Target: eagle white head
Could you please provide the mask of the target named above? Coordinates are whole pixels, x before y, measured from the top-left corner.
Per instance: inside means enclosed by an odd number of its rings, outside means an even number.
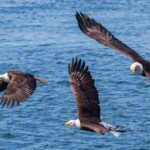
[[[143,68],[142,64],[141,64],[138,62],[134,62],[130,67],[130,68],[132,71],[133,72],[138,74],[142,74],[143,72]]]
[[[0,80],[2,80],[6,82],[9,82],[10,80],[8,74],[9,73],[5,73],[5,74],[0,75]]]
[[[81,127],[80,124],[80,120],[78,119],[74,120],[71,120],[65,123],[65,126],[73,126],[73,125],[79,128]]]

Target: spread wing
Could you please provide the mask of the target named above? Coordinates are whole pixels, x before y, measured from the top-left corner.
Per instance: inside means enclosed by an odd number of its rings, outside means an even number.
[[[82,122],[89,122],[89,119],[91,123],[95,123],[95,122],[99,123],[100,121],[100,108],[99,103],[98,92],[94,84],[94,81],[91,75],[89,70],[88,72],[88,66],[85,65],[85,62],[81,61],[81,59],[78,59],[76,58],[71,60],[73,61],[69,64],[68,69],[69,76],[70,78],[71,88],[76,100],[77,106],[78,115],[78,119]]]
[[[110,32],[104,27],[99,23],[98,23],[93,19],[88,17],[86,14],[76,12],[76,18],[78,22],[79,27],[83,33],[90,37],[94,39],[101,44],[117,50],[126,55],[130,57],[135,61],[139,62],[144,60],[139,54],[132,49],[116,38],[115,38],[111,32]]]
[[[3,96],[1,98],[1,102],[3,106],[4,106],[4,105],[13,107],[14,105],[18,105],[25,100],[32,94],[33,94],[33,93],[36,88],[36,80],[33,75],[21,72],[9,72],[8,75],[11,80],[10,81],[7,86],[7,88],[4,92]]]

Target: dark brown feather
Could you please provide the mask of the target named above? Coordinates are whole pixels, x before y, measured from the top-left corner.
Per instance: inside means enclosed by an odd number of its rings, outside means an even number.
[[[102,125],[99,123],[95,122],[95,120],[90,122],[89,118],[87,121],[85,120],[81,122],[82,127],[83,125],[83,130],[88,130],[86,129],[90,130],[89,129],[92,131],[98,132],[99,133],[104,134],[109,131],[107,130],[109,129],[107,129]]]
[[[36,84],[37,86],[36,80],[33,75],[27,73],[11,71],[7,73],[9,74],[8,75],[11,80],[10,81],[7,86],[7,88],[4,92],[3,96],[1,98],[1,102],[3,106],[9,106],[13,107],[14,105],[18,105],[25,100],[31,95],[32,95],[35,89],[36,89]]]
[[[81,125],[86,124],[90,126],[91,123],[97,125],[99,125],[100,119],[100,108],[99,103],[98,92],[94,84],[94,81],[91,75],[89,70],[88,72],[88,66],[85,65],[85,62],[81,61],[81,59],[79,59],[75,58],[74,60],[73,58],[71,64],[68,65],[68,70],[70,79],[71,87],[73,93],[75,97],[77,105],[78,117],[81,123]]]
[[[83,33],[84,33],[88,36],[94,39],[98,42],[111,48],[113,48],[132,58],[135,61],[142,63],[144,60],[139,54],[122,42],[113,36],[114,35],[110,32],[104,27],[99,23],[98,23],[93,19],[88,17],[86,14],[76,12],[76,18],[78,22],[79,27]]]
[[[5,90],[6,90],[8,83],[9,82],[0,81],[0,92],[4,91]]]

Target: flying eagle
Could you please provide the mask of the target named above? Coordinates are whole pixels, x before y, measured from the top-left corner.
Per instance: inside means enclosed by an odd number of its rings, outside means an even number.
[[[125,132],[125,130],[117,130],[118,125],[117,127],[116,127],[107,123],[103,122],[101,119],[100,109],[99,102],[98,92],[94,84],[94,80],[92,78],[90,71],[88,70],[88,66],[86,66],[84,61],[81,61],[81,59],[75,58],[76,59],[72,59],[72,61],[69,65],[68,67],[68,71],[70,79],[71,87],[73,93],[76,100],[78,116],[78,119],[74,120],[71,120],[65,123],[66,126],[74,125],[79,128],[85,130],[94,131],[99,133],[103,135],[108,132],[110,132],[117,137],[119,136],[121,132]]]
[[[130,68],[132,71],[133,72],[141,75],[144,76],[148,77],[149,80],[150,78],[150,62],[146,60],[142,57],[136,52],[125,44],[119,40],[110,32],[104,27],[99,23],[97,23],[94,19],[87,16],[86,14],[76,12],[76,18],[78,22],[78,25],[82,32],[88,36],[94,39],[101,44],[117,50],[124,54],[132,59],[134,63],[132,64],[131,64]]]
[[[44,84],[47,82],[44,79],[35,77],[31,74],[17,71],[10,71],[4,74],[0,75],[0,92],[4,91],[4,93],[0,99],[0,104],[1,102],[2,106],[9,106],[13,107],[14,105],[18,105],[25,100],[31,95],[32,95],[35,90],[37,85],[37,81],[42,82],[40,83]]]

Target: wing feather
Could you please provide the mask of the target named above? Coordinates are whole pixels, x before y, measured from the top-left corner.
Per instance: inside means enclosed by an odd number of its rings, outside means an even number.
[[[9,106],[13,107],[14,105],[18,105],[17,106],[22,102],[27,99],[30,95],[32,95],[36,88],[37,82],[36,84],[36,80],[33,75],[21,72],[9,72],[8,74],[11,80],[10,81],[7,86],[7,88],[4,92],[3,96],[1,98],[1,104],[4,106]]]
[[[82,124],[83,120],[85,122],[88,117],[88,120],[92,119],[98,123],[100,122],[100,108],[99,103],[98,92],[94,84],[94,79],[93,81],[92,77],[89,70],[88,72],[88,66],[86,66],[84,61],[81,61],[81,59],[75,58],[74,60],[73,58],[71,64],[68,65],[68,71],[70,79],[71,87],[73,93],[75,97],[77,105],[78,117],[80,120]]]
[[[101,44],[117,50],[126,55],[130,57],[135,61],[140,62],[144,61],[144,59],[135,51],[119,40],[115,37],[114,37],[112,33],[110,32],[104,27],[99,23],[98,23],[93,19],[87,16],[86,14],[76,12],[76,18],[78,22],[78,25],[82,32],[88,36],[94,39]]]

